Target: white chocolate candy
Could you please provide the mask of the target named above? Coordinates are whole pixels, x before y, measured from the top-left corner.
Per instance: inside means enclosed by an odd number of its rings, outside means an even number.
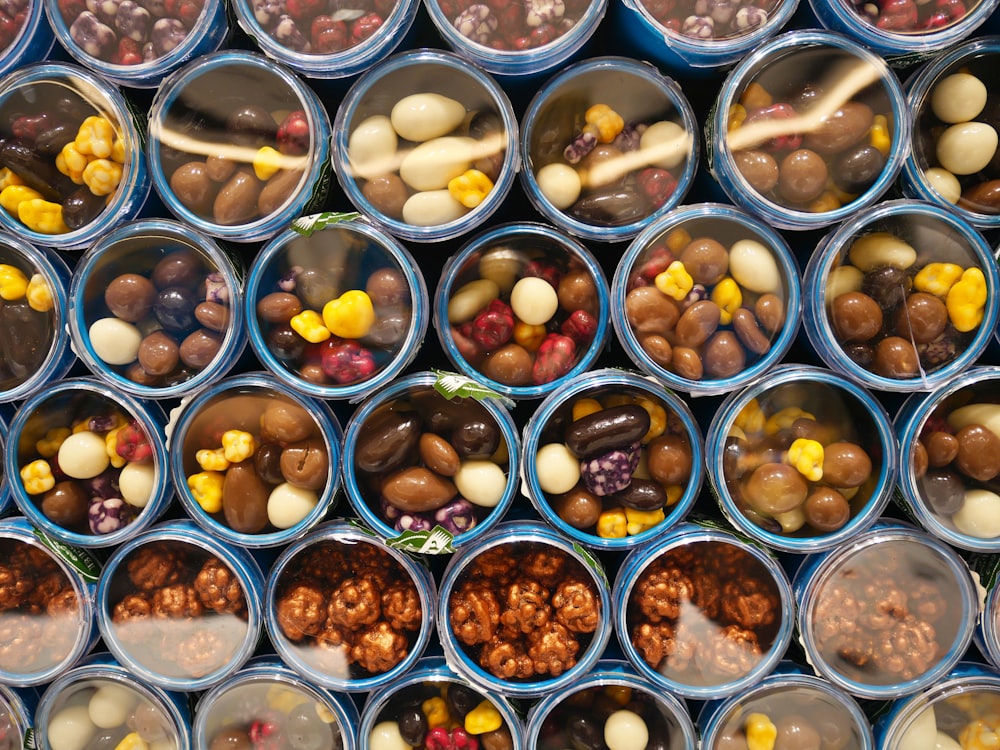
[[[925,171],[924,175],[929,186],[945,200],[950,203],[957,204],[961,197],[961,184],[955,175],[945,169],[938,167],[934,167]]]
[[[543,167],[536,173],[536,179],[540,192],[557,209],[564,210],[573,205],[578,199],[582,190],[582,184],[580,176],[573,168],[566,164],[556,162]]]
[[[83,431],[69,435],[60,445],[57,456],[59,467],[68,476],[75,479],[88,479],[98,476],[109,466],[110,459],[107,454],[105,440],[95,433],[88,431]]]
[[[963,73],[955,73],[942,79],[935,85],[930,98],[931,109],[936,117],[945,123],[954,124],[973,120],[983,111],[987,102],[987,88],[981,80],[971,74]]]
[[[927,706],[908,726],[900,739],[898,747],[907,750],[934,750],[937,732],[936,719],[933,707]]]
[[[482,507],[495,507],[503,497],[507,484],[507,477],[502,468],[490,460],[480,459],[470,459],[461,462],[458,472],[452,478],[461,496],[473,504]]]
[[[497,247],[489,250],[483,254],[478,263],[479,278],[487,279],[495,282],[502,294],[508,294],[517,280],[521,269],[527,262],[527,258],[519,251],[504,247]]]
[[[143,337],[141,332],[135,325],[115,317],[109,317],[97,320],[91,326],[89,330],[90,343],[95,355],[104,362],[110,365],[118,366],[130,364],[137,359],[139,347]]]
[[[768,248],[756,240],[744,239],[733,244],[729,251],[729,271],[734,280],[745,289],[762,294],[767,293],[779,293],[782,288],[782,277],[775,258]]]
[[[947,417],[947,422],[956,432],[966,426],[973,424],[981,425],[1000,438],[1000,404],[979,403],[981,404],[970,404],[953,410]]]
[[[83,750],[96,732],[96,728],[90,718],[87,704],[66,707],[51,717],[46,733],[50,750]]]
[[[466,107],[454,99],[435,93],[418,93],[401,98],[393,107],[390,114],[391,125],[400,137],[418,143],[445,135],[456,129],[466,117]]]
[[[649,739],[648,727],[643,719],[633,711],[624,709],[613,712],[605,721],[604,730],[604,742],[610,750],[645,750]]]
[[[825,303],[830,306],[835,298],[844,293],[860,291],[862,286],[864,275],[859,269],[848,264],[832,268],[827,277],[825,293]]]
[[[499,286],[492,280],[483,278],[468,283],[459,288],[452,296],[448,304],[448,322],[455,324],[463,323],[473,319],[491,301],[498,298],[500,293]]]
[[[988,490],[978,489],[966,490],[963,506],[950,518],[959,532],[976,538],[989,539],[1000,537],[1000,496]]]
[[[412,189],[418,191],[431,191],[447,188],[450,180],[461,175],[472,166],[475,140],[465,137],[440,137],[418,145],[404,157],[399,167],[399,177]]]
[[[404,204],[402,211],[403,221],[414,226],[436,226],[446,224],[459,219],[467,213],[468,209],[451,195],[447,189],[418,192],[409,197]]]
[[[389,118],[383,115],[376,115],[366,119],[351,133],[348,143],[348,157],[354,176],[370,179],[390,173],[398,168],[397,158],[398,138]]]
[[[998,132],[988,124],[977,122],[964,122],[952,126],[946,129],[937,140],[936,149],[937,159],[942,167],[955,175],[969,175],[981,171],[990,163],[996,151],[998,143]]]
[[[524,277],[515,284],[510,295],[510,304],[515,316],[521,321],[529,325],[544,325],[555,315],[559,305],[558,294],[551,284],[545,280],[538,277]]]
[[[401,735],[398,723],[395,721],[384,721],[374,726],[368,737],[368,747],[372,750],[412,750],[412,746],[405,742]]]
[[[270,523],[278,529],[288,529],[303,521],[315,508],[318,503],[318,496],[314,491],[298,487],[286,482],[276,486],[270,493],[267,503],[267,513]]]
[[[122,499],[135,508],[144,508],[152,495],[155,483],[155,467],[150,463],[140,463],[130,462],[123,467],[119,476],[119,486]]]
[[[138,701],[138,697],[133,690],[115,684],[104,684],[91,695],[88,705],[88,716],[95,726],[106,729],[114,728],[124,725]]]
[[[692,139],[685,129],[677,123],[669,121],[659,121],[648,126],[640,136],[640,151],[648,154],[648,163],[653,166],[669,169],[676,167],[684,161],[691,151]]]
[[[552,443],[544,446],[539,449],[536,456],[536,469],[539,485],[543,492],[550,494],[562,494],[570,491],[580,479],[581,475],[580,462],[564,443]]]
[[[916,250],[902,239],[888,232],[875,232],[863,236],[854,241],[849,251],[849,259],[854,266],[866,273],[881,267],[890,266],[904,271],[915,263],[917,256]]]

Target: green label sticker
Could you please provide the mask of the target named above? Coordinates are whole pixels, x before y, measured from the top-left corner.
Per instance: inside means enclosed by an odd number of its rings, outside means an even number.
[[[346,521],[347,523],[356,530],[372,538],[378,538],[376,533],[357,518],[351,518]]]
[[[100,564],[88,553],[82,549],[68,545],[50,537],[37,528],[32,530],[36,537],[50,550],[73,567],[87,582],[97,583],[100,572]]]
[[[310,236],[316,231],[322,230],[328,226],[344,222],[363,219],[359,212],[322,212],[300,217],[294,220],[290,226],[292,230],[304,236]]]
[[[35,733],[33,728],[29,727],[25,732],[23,739],[23,746],[24,750],[36,750],[37,746],[35,738]]]
[[[962,555],[971,571],[979,575],[981,584],[988,590],[991,590],[995,585],[1000,574],[1000,555],[995,554],[971,552],[964,552]]]
[[[597,574],[607,589],[611,587],[603,567],[598,560],[594,557],[590,551],[575,541],[572,546],[575,552],[581,556],[586,564]]]
[[[452,544],[454,538],[452,534],[438,524],[433,529],[426,531],[405,531],[396,537],[388,539],[386,543],[389,547],[408,552],[424,555],[449,554],[454,553],[455,549]]]
[[[515,405],[513,400],[472,379],[458,373],[431,369],[436,378],[433,389],[450,401],[456,397],[471,398],[480,402],[486,399],[494,399],[500,401],[507,409],[513,409]]]

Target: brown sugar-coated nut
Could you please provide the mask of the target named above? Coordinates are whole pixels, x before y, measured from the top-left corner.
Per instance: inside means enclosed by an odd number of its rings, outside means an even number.
[[[365,670],[372,673],[379,673],[388,671],[401,662],[406,656],[409,645],[407,637],[393,629],[388,622],[381,621],[376,623],[359,634],[351,650],[351,658]]]
[[[185,562],[181,554],[175,546],[158,543],[151,543],[141,547],[130,557],[126,565],[129,578],[132,584],[142,591],[150,591],[179,582]]]
[[[363,626],[371,625],[381,618],[380,595],[370,580],[347,578],[331,594],[328,609],[329,620],[332,624],[356,630]]]
[[[289,640],[298,641],[307,635],[318,635],[327,621],[327,602],[322,592],[318,590],[319,584],[310,584],[303,582],[289,590],[279,603],[277,609],[277,618],[283,633]]]
[[[230,614],[242,611],[246,605],[241,585],[231,570],[217,558],[210,558],[204,564],[195,579],[193,584],[202,605],[207,609],[222,614]]]

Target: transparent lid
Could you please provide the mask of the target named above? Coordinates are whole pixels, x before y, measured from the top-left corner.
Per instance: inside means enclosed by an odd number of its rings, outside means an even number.
[[[538,224],[511,225],[494,229],[468,244],[451,262],[435,296],[435,325],[448,355],[463,373],[500,391],[516,397],[541,396],[572,375],[582,372],[596,359],[607,336],[609,312],[607,282],[597,261],[583,246],[554,230]]]
[[[881,746],[887,750],[931,750],[931,748],[966,744],[978,742],[994,729],[1000,705],[1000,687],[994,674],[982,677],[969,677],[946,681],[911,699],[894,718],[887,728]]]
[[[247,313],[251,318],[251,344],[266,366],[285,382],[311,395],[332,398],[346,398],[366,393],[394,378],[418,352],[429,318],[427,292],[419,266],[401,244],[380,231],[359,222],[333,225],[306,236],[289,231],[281,235],[259,255],[250,275]]]

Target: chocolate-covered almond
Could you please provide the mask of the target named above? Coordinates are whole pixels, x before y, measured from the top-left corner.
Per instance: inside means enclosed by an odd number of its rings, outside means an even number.
[[[642,511],[653,511],[664,507],[667,503],[667,495],[662,485],[654,481],[637,478],[633,478],[627,488],[611,495],[612,500],[620,505]]]
[[[606,453],[611,450],[638,442],[649,431],[650,421],[648,412],[636,403],[608,408],[574,421],[567,429],[565,436],[566,445],[577,456],[585,459]]]
[[[421,432],[421,419],[414,413],[402,413],[387,411],[382,414],[369,420],[359,434],[355,455],[355,463],[360,470],[371,473],[381,473],[395,470],[416,453]]]
[[[297,487],[313,490],[318,490],[325,486],[329,478],[329,460],[327,451],[323,442],[317,439],[303,441],[287,446],[282,452],[280,458],[280,471],[285,481]]]
[[[432,511],[444,506],[457,495],[457,489],[453,482],[423,467],[412,466],[395,473],[387,478],[382,487],[382,494],[387,502],[405,512],[421,512]]]
[[[267,503],[270,492],[269,486],[258,476],[252,461],[245,461],[230,466],[226,472],[223,487],[222,506],[227,525],[235,532],[249,534],[255,534],[264,530],[268,524]]]

